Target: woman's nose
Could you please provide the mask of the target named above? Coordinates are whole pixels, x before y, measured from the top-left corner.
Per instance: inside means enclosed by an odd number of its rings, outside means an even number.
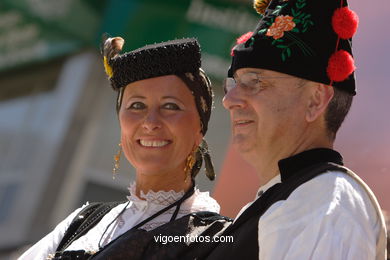
[[[143,124],[143,128],[149,131],[152,131],[161,128],[162,124],[161,123],[161,119],[158,111],[154,110],[151,110],[150,112],[149,110],[145,117]]]

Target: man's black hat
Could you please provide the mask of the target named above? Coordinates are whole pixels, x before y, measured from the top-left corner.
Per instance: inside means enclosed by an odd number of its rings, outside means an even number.
[[[349,9],[346,0],[331,0],[323,1],[301,0],[255,0],[254,5],[255,9],[261,14],[261,19],[255,30],[240,38],[237,45],[232,50],[233,59],[229,73],[230,78],[238,69],[248,67],[265,69],[280,72],[316,82],[322,83],[336,87],[353,95],[356,95],[354,73],[355,67],[351,49],[352,37],[356,31],[358,22],[358,16]]]

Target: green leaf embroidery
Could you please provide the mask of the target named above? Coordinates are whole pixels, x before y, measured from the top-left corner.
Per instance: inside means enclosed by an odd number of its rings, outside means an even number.
[[[305,12],[301,10],[307,5],[307,0],[297,0],[293,6],[291,6],[290,11],[291,14],[284,13],[283,16],[292,16],[292,21],[295,23],[294,28],[288,31],[284,31],[284,36],[281,38],[272,40],[271,44],[277,48],[281,49],[281,58],[284,63],[288,57],[292,57],[292,52],[297,48],[301,50],[304,55],[313,55],[313,51],[301,40],[299,36],[294,34],[305,33],[314,23],[310,19],[312,15]],[[282,1],[284,2],[275,7],[273,11],[271,16],[265,17],[265,23],[268,27],[259,31],[258,34],[262,34],[264,38],[267,37],[266,33],[269,27],[273,25],[277,17],[279,17],[281,12],[285,7],[289,5],[289,2]],[[274,37],[276,35],[271,35]],[[289,47],[293,47],[293,49]]]
[[[276,15],[280,15],[279,14],[281,10],[276,10],[272,12],[272,14]]]
[[[292,7],[291,12],[293,17],[296,17],[297,16],[295,11]]]
[[[291,56],[291,52],[290,48],[287,48],[286,50],[288,58],[289,57]]]
[[[296,27],[292,29],[291,32],[295,32],[299,33],[301,31]]]

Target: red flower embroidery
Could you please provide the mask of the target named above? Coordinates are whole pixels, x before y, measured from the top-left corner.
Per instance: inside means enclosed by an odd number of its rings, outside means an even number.
[[[284,32],[289,31],[291,31],[296,25],[293,21],[293,17],[291,16],[285,15],[281,15],[277,17],[276,16],[275,22],[271,25],[267,31],[266,36],[272,36],[275,40],[283,37],[284,36]]]

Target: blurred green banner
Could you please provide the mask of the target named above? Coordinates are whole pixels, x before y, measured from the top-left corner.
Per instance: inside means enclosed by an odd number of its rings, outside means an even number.
[[[236,38],[246,32],[253,30],[259,18],[250,3],[227,0],[137,0],[128,1],[115,0],[111,1],[105,17],[101,32],[107,32],[113,36],[119,35],[123,37],[126,41],[124,48],[127,51],[140,47],[147,44],[185,37],[196,37],[200,42],[202,49],[203,65],[209,74],[217,78],[222,78],[226,76],[227,68],[230,62],[230,51]]]
[[[230,0],[109,0],[104,1],[84,0],[4,0],[0,6],[0,71],[34,62],[47,60],[76,51],[85,46],[99,47],[101,34],[106,32],[113,36],[121,36],[126,40],[125,52],[147,44],[185,37],[197,37],[202,47],[203,65],[211,75],[219,78],[224,77],[230,58],[230,51],[235,39],[240,35],[254,28],[258,18],[249,3]]]
[[[105,5],[106,1],[100,1],[100,5],[90,5],[92,1],[70,0],[2,0],[0,7],[0,71],[23,65],[58,57],[75,51],[88,44],[94,43],[95,37],[101,26],[101,18]]]

